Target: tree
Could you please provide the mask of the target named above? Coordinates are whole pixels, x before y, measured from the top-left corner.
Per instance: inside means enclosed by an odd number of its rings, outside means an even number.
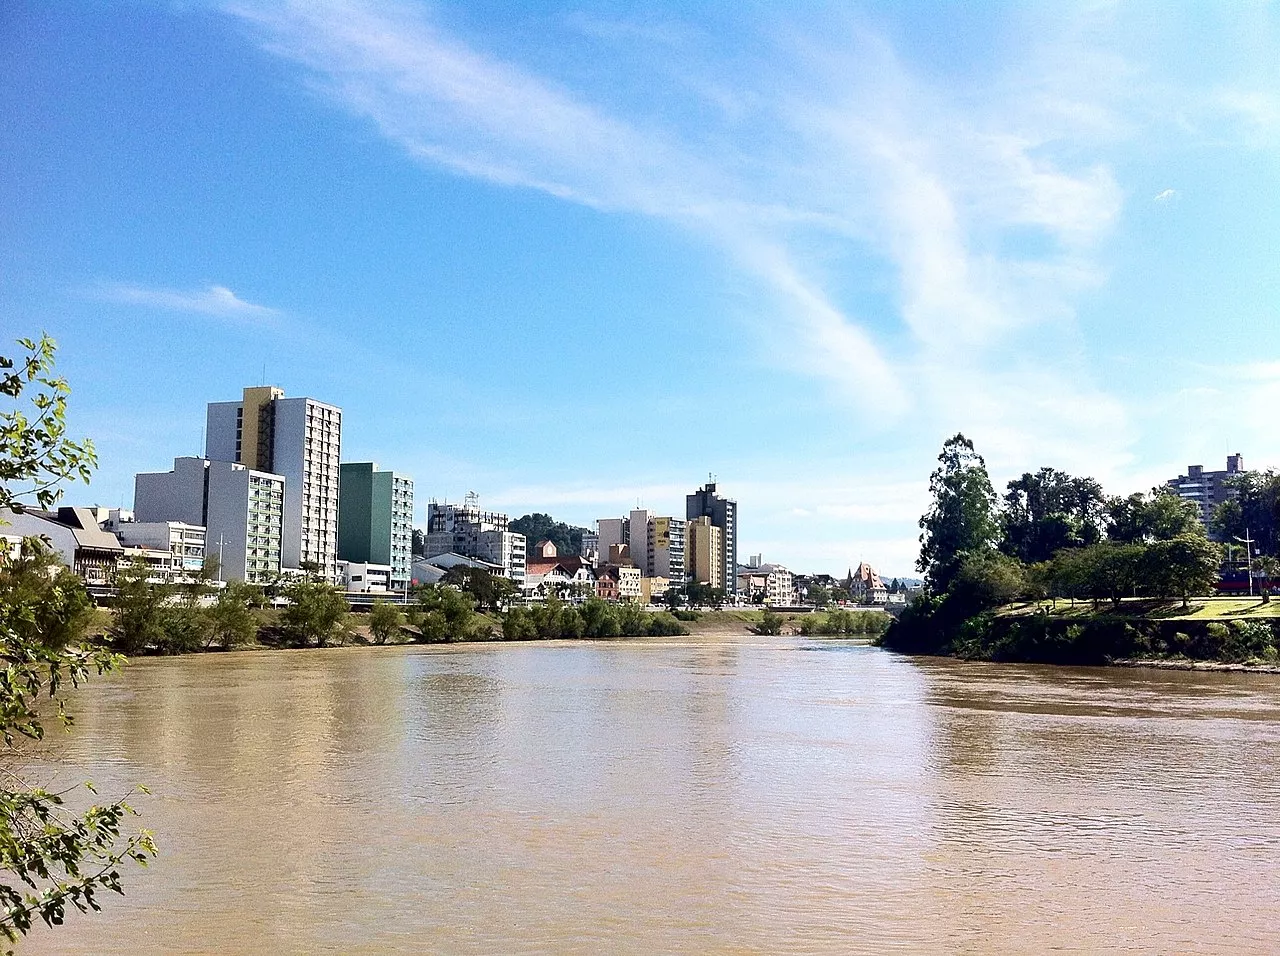
[[[166,604],[173,594],[170,586],[150,581],[150,568],[140,559],[117,570],[114,575],[115,596],[112,600],[113,619],[108,631],[116,648],[123,653],[133,656],[142,653],[149,647],[158,647],[164,643],[166,636]]]
[[[1018,559],[989,550],[969,552],[965,555],[948,591],[947,602],[957,616],[968,617],[1015,601],[1023,596],[1027,589],[1026,568]]]
[[[1221,556],[1218,546],[1208,541],[1204,534],[1182,534],[1172,539],[1154,542],[1146,547],[1143,564],[1145,582],[1162,597],[1180,596],[1184,610],[1189,607],[1189,600],[1192,595],[1210,593],[1218,578]]]
[[[369,629],[375,643],[380,645],[385,644],[393,637],[399,633],[405,617],[398,607],[383,600],[376,600],[369,615]]]
[[[808,591],[809,600],[815,607],[824,608],[830,606],[834,601],[834,596],[831,588],[824,585],[815,583],[811,585]]]
[[[52,374],[56,343],[45,334],[39,340],[19,339],[17,344],[27,353],[16,358],[0,356],[0,395],[13,400],[13,407],[0,414],[0,513],[21,504],[23,498],[33,497],[40,508],[50,507],[60,495],[59,485],[67,479],[88,481],[97,461],[94,446],[90,440],[74,441],[66,436],[66,403],[71,390],[65,380]],[[22,405],[22,394],[29,391],[30,411]]]
[[[1237,495],[1219,505],[1213,516],[1213,528],[1222,539],[1228,541],[1249,535],[1259,553],[1275,556],[1280,552],[1280,474],[1270,470],[1265,472],[1251,471],[1228,476],[1224,483]]]
[[[1078,478],[1046,466],[1035,473],[1025,473],[1018,479],[1009,482],[1001,518],[1003,529],[1001,548],[1004,552],[1027,563],[1047,561],[1060,549],[1086,547],[1102,539],[1105,503],[1101,487],[1093,478]]]
[[[299,578],[283,587],[282,594],[290,602],[281,613],[281,623],[286,636],[296,645],[323,647],[340,634],[351,606],[336,588],[317,578],[309,576]]]
[[[417,591],[417,605],[412,609],[410,623],[415,623],[425,641],[430,643],[464,640],[470,635],[474,613],[474,602],[471,596],[450,585],[421,585]]]
[[[1080,567],[1089,595],[1095,600],[1109,599],[1117,608],[1125,597],[1133,596],[1143,582],[1146,548],[1140,543],[1102,542],[1080,552]]]
[[[80,578],[64,566],[56,553],[38,538],[28,538],[7,554],[0,554],[0,591],[9,607],[26,609],[22,616],[11,616],[9,623],[20,640],[58,650],[81,641],[94,613],[94,605]]]
[[[228,582],[218,594],[208,612],[210,625],[206,647],[217,641],[226,651],[238,644],[249,643],[257,634],[259,623],[253,610],[263,605],[263,593],[259,586],[244,581],[234,580]]]
[[[486,569],[459,565],[447,570],[441,580],[441,584],[450,585],[470,595],[478,606],[497,613],[518,595],[518,588],[512,580],[504,576],[493,574]]]
[[[1280,570],[1280,561],[1269,555],[1263,555],[1254,560],[1254,568],[1262,578],[1261,590],[1263,603],[1270,603],[1271,592],[1276,582],[1277,571]]]
[[[1107,536],[1110,541],[1121,543],[1144,543],[1160,540],[1170,540],[1184,534],[1205,534],[1195,504],[1182,498],[1169,487],[1156,487],[1147,495],[1135,493],[1123,498],[1115,497],[1108,500],[1106,507]]]
[[[921,549],[916,568],[925,573],[930,589],[935,593],[946,592],[966,553],[992,550],[997,539],[996,497],[982,457],[975,452],[973,443],[961,433],[946,441],[939,457],[940,466],[931,475],[930,486],[933,502],[928,512],[919,520]]]
[[[7,875],[0,885],[0,933],[14,943],[39,919],[50,926],[62,924],[68,905],[82,911],[100,909],[98,890],[123,893],[121,867],[130,860],[144,865],[157,849],[146,830],[130,836],[122,832],[126,818],[135,813],[126,798],[73,814],[65,809],[64,795],[28,785],[11,771],[0,782],[0,869]],[[69,572],[53,571],[36,542],[22,542],[19,555],[7,554],[0,584],[0,731],[9,767],[21,762],[20,738],[38,740],[44,737],[44,722],[51,716],[65,725],[72,721],[59,694],[67,683],[77,687],[91,675],[117,668],[124,658],[84,639],[81,631],[89,602],[82,585]],[[25,339],[18,342],[26,354],[15,359],[0,355],[0,394],[13,401],[13,407],[0,413],[0,517],[30,497],[43,508],[56,502],[62,480],[88,477],[96,461],[91,442],[67,439],[65,421],[67,384],[52,375],[55,345],[46,335],[37,342]]]
[[[782,616],[771,610],[767,610],[763,613],[760,623],[750,629],[756,634],[767,636],[776,636],[781,634],[783,624],[784,620]]]

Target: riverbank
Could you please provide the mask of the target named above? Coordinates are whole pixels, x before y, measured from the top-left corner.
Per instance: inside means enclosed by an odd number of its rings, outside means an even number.
[[[1280,675],[1280,665],[1263,664],[1228,663],[1209,661],[1199,661],[1183,659],[1169,659],[1148,658],[1144,659],[1115,659],[1110,662],[1110,666],[1125,668],[1146,668],[1164,670],[1206,672],[1211,673],[1251,673]]]
[[[1163,666],[1180,670],[1196,664],[1250,668],[1260,673],[1280,672],[1280,602],[1263,603],[1260,599],[1206,598],[1189,602],[1137,599],[1098,603],[1036,601],[1011,604],[954,621],[920,611],[909,612],[885,634],[880,645],[895,651],[979,660],[1076,665]]]

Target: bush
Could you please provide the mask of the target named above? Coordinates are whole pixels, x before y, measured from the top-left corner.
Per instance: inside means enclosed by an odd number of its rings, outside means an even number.
[[[687,634],[687,629],[670,613],[649,613],[633,605],[613,605],[597,598],[592,598],[579,608],[565,605],[556,599],[528,608],[513,608],[503,617],[502,630],[504,638],[508,640],[595,638],[622,636],[667,636]]]
[[[399,634],[404,618],[403,613],[395,606],[383,600],[376,600],[369,615],[369,628],[373,641],[377,644],[385,644],[393,637]]]
[[[766,610],[758,624],[749,629],[757,635],[776,636],[781,634],[784,621],[782,616],[771,610]]]
[[[810,614],[800,619],[799,633],[803,635],[865,635],[880,636],[887,630],[891,622],[890,616],[884,612],[863,610],[851,611],[841,609],[825,614]]]
[[[1231,662],[1241,662],[1265,658],[1269,649],[1274,650],[1275,635],[1270,623],[1260,620],[1237,620],[1230,623],[1227,636],[1222,646],[1222,659]]]
[[[207,611],[210,623],[207,646],[216,640],[226,650],[238,644],[252,642],[258,631],[258,621],[253,610],[263,605],[263,592],[258,586],[242,581],[230,581],[218,594],[213,605]]]
[[[316,647],[323,647],[343,633],[351,606],[335,587],[317,579],[307,578],[293,581],[281,590],[290,603],[281,613],[281,625],[286,638],[296,646],[308,646],[314,642]]]

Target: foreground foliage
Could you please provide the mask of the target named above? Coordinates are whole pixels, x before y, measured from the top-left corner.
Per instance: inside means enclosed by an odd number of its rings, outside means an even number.
[[[0,933],[12,944],[38,921],[60,926],[69,906],[83,911],[100,909],[99,891],[123,892],[121,868],[128,862],[145,864],[157,851],[149,833],[124,834],[124,823],[134,812],[126,798],[72,812],[62,793],[28,785],[18,775],[24,740],[42,740],[49,715],[64,725],[72,723],[61,694],[65,688],[118,667],[123,658],[109,650],[84,644],[80,638],[92,605],[78,577],[59,569],[38,540],[30,539],[0,555],[0,723],[5,765],[0,792],[0,867],[6,878],[0,885]],[[14,401],[14,408],[0,412],[0,515],[28,496],[45,508],[57,500],[57,484],[66,478],[87,477],[95,462],[91,443],[68,440],[65,433],[67,384],[51,375],[55,344],[45,336],[37,342],[21,340],[25,355],[16,359],[0,356],[0,394]]]

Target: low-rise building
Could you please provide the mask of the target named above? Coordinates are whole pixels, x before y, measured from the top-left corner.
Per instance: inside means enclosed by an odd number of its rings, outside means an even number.
[[[12,511],[5,515],[5,536],[35,537],[44,540],[61,559],[63,564],[82,578],[88,586],[109,586],[116,570],[125,555],[125,549],[114,535],[101,529],[92,511],[88,508],[60,507],[55,510],[24,509],[20,512]]]
[[[169,558],[159,563],[171,569],[173,574],[179,576],[199,575],[205,567],[206,551],[206,530],[203,526],[177,521],[136,521],[134,512],[122,509],[111,509],[100,525],[104,531],[114,534],[123,547],[168,553]]]
[[[393,590],[393,569],[391,565],[338,560],[339,582],[349,593],[384,593]]]
[[[864,561],[860,563],[853,574],[850,595],[854,601],[861,604],[880,605],[887,603],[888,599],[888,590],[873,567]]]
[[[551,544],[552,557],[532,558],[526,564],[525,592],[531,596],[544,597],[554,596],[566,599],[581,599],[597,592],[596,576],[590,564],[579,556],[558,557],[554,555],[555,546]]]
[[[481,569],[495,575],[502,575],[502,567],[483,560],[450,552],[428,558],[417,558],[413,561],[411,584],[415,586],[439,583],[446,573],[454,567],[462,566]]]
[[[797,604],[792,572],[780,565],[761,562],[740,568],[737,575],[739,595],[751,603],[760,603],[770,606],[792,606]],[[758,562],[760,556],[754,556]]]
[[[618,565],[613,569],[618,579],[618,600],[623,602],[640,603],[648,600],[643,593],[643,579],[639,569],[630,565]]]
[[[639,581],[640,588],[638,598],[641,604],[661,603],[665,601],[667,593],[672,586],[670,578],[662,576],[640,576]],[[638,573],[640,569],[635,569]]]
[[[605,566],[596,571],[596,597],[602,600],[614,602],[619,601],[618,575],[616,569]]]

